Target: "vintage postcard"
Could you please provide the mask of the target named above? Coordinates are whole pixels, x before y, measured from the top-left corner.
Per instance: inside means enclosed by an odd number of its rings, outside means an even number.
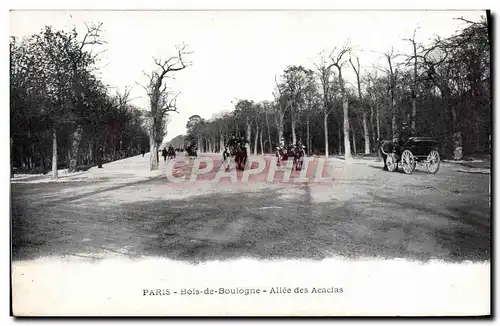
[[[480,10],[443,11],[227,10],[11,10],[10,15],[10,147],[12,315],[21,316],[487,316],[491,314],[491,155],[492,151],[491,28],[490,11]]]

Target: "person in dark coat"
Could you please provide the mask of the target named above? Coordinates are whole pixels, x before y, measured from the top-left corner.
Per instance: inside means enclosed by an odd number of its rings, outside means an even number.
[[[145,154],[145,150],[143,148],[141,151],[142,156],[143,158]]]
[[[229,139],[226,145],[226,150],[229,151],[233,152],[234,150],[235,145],[236,147],[237,140],[236,136],[232,135]]]
[[[412,135],[411,133],[411,129],[409,128],[408,123],[404,122],[403,121],[402,126],[399,136],[399,145],[401,146],[407,142]]]
[[[166,161],[167,154],[168,154],[167,150],[164,146],[164,149],[162,151],[162,156],[164,157],[164,161]]]

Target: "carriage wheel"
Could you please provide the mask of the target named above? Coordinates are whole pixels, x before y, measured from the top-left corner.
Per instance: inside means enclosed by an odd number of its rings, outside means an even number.
[[[386,162],[387,168],[389,172],[395,172],[393,171],[397,170],[397,162],[394,154],[390,153],[392,154],[388,154],[386,158]]]
[[[413,155],[410,150],[406,150],[402,153],[401,158],[401,162],[403,167],[403,171],[407,174],[411,174],[415,169],[416,165],[415,159]]]
[[[438,151],[434,150],[432,150],[427,157],[426,164],[427,169],[430,173],[434,174],[438,171],[440,164],[440,157]]]

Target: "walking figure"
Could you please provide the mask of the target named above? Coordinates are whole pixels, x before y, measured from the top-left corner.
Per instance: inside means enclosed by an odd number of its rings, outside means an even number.
[[[164,161],[166,161],[167,155],[167,151],[165,147],[164,148],[162,151],[162,156],[164,157]]]
[[[142,156],[143,158],[145,154],[145,150],[143,148],[141,151]]]

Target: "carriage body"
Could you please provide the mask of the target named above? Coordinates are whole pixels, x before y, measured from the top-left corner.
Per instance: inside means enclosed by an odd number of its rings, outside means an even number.
[[[415,158],[418,160],[425,160],[430,152],[434,150],[438,151],[438,141],[430,137],[411,137],[402,147],[403,150],[410,150]]]
[[[384,158],[384,164],[389,171],[395,171],[401,165],[405,173],[410,174],[415,170],[417,164],[425,165],[428,171],[433,174],[438,171],[440,163],[440,158],[438,148],[438,142],[436,139],[429,137],[411,137],[403,145],[390,141],[385,141],[381,147],[381,152]]]

